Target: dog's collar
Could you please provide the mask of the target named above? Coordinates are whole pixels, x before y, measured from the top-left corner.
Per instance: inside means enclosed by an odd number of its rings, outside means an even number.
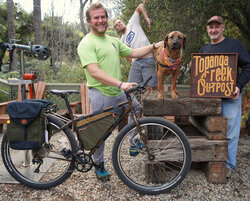
[[[158,62],[156,63],[163,67],[168,68],[169,68],[169,66],[164,64],[162,64]]]
[[[182,56],[181,55],[178,59],[174,60],[168,57],[165,52],[164,49],[163,47],[162,52],[163,56],[162,54],[164,60],[167,65],[165,66],[167,66],[171,69],[175,70],[180,64],[182,60]]]

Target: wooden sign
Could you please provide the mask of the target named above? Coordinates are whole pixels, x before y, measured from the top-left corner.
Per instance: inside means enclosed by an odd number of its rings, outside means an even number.
[[[232,98],[235,90],[236,84],[237,66],[238,54],[236,53],[192,53],[191,75],[191,79],[190,83],[191,87],[191,97],[209,97],[228,98]]]

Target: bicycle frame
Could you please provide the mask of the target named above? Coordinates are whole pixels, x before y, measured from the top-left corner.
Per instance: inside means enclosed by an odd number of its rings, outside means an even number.
[[[94,147],[89,151],[88,156],[92,156],[98,147],[99,147],[103,144],[116,128],[122,120],[124,120],[130,112],[135,123],[139,134],[146,148],[147,153],[149,153],[149,148],[148,150],[147,142],[142,132],[136,117],[135,110],[132,104],[132,99],[130,94],[126,94],[127,100],[118,104],[118,108],[123,106],[128,105],[125,109],[124,111],[118,118],[110,127],[104,134]],[[61,97],[65,100],[66,106],[68,110],[70,119],[64,117],[53,112],[48,113],[58,118],[64,122],[66,122],[64,126],[52,132],[52,135],[72,125],[77,135],[77,139],[80,144],[78,150],[81,149],[84,151],[84,148],[81,142],[79,135],[79,130],[76,125],[77,122],[81,120],[78,119],[82,117],[86,118],[90,117],[94,115],[93,113],[79,117],[74,117],[68,100],[67,95],[61,95]],[[104,108],[103,111],[104,112],[114,109],[114,106],[109,106],[111,107]]]

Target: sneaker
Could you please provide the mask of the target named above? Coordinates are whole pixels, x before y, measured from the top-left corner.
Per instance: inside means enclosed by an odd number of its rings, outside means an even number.
[[[138,155],[140,151],[143,146],[143,143],[138,142],[136,146],[137,147],[130,147],[129,150],[130,156],[134,156],[133,157]]]
[[[233,169],[229,168],[226,168],[226,178],[230,178],[231,177],[233,173]]]
[[[105,170],[104,166],[104,162],[102,162],[97,166],[99,167],[95,167],[95,172],[97,179],[101,181],[105,181],[109,180],[110,176],[108,172]]]

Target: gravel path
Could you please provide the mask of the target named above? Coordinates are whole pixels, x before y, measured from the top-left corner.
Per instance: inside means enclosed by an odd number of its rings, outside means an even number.
[[[226,201],[230,200],[239,201],[246,201],[250,200],[250,140],[249,135],[240,139],[237,167],[232,177],[228,180],[226,184],[212,184],[207,182],[204,172],[201,170],[191,169],[188,175],[180,185],[169,193],[155,196],[142,195],[130,189],[121,182],[116,175],[113,169],[109,147],[112,147],[112,143],[115,136],[114,134],[108,141],[106,145],[106,167],[111,174],[111,178],[110,182],[102,183],[96,180],[93,170],[87,173],[80,173],[76,171],[71,176],[66,182],[55,188],[48,190],[34,190],[19,184],[0,184],[0,200],[30,200],[34,201],[39,200],[88,200],[149,200],[195,200],[199,201],[214,200]]]

